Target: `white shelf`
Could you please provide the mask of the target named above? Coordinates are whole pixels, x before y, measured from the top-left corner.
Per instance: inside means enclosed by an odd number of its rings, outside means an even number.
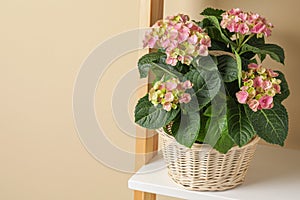
[[[185,190],[171,180],[167,173],[166,167],[161,155],[156,156],[150,163],[142,167],[136,174],[132,176],[128,182],[128,187],[131,189],[173,197],[181,199],[198,200],[222,200],[226,199],[235,200],[266,200],[270,199],[275,200],[298,200],[300,195],[300,151],[294,150],[289,150],[281,148],[262,146],[258,146],[255,156],[252,162],[245,181],[242,185],[230,190],[219,192],[198,192]]]

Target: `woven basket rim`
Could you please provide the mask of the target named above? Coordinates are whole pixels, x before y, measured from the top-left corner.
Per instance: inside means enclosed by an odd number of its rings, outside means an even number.
[[[234,151],[239,149],[239,150],[247,148],[256,144],[260,139],[257,135],[255,135],[250,142],[249,142],[245,145],[241,147],[240,147],[237,145],[233,146],[229,151]],[[206,144],[204,144],[194,143],[190,149],[198,150],[203,149],[204,151],[208,149],[211,149],[213,151],[219,152],[210,146],[212,145]],[[174,141],[178,144],[177,145],[187,148],[183,145],[179,144],[176,140],[175,137],[167,133],[162,129],[164,128],[160,128],[155,130],[164,137]]]

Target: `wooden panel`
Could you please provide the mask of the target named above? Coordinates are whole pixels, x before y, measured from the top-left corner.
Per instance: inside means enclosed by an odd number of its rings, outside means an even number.
[[[155,200],[156,198],[156,194],[148,193],[140,191],[134,191],[134,196],[135,200]]]
[[[164,0],[151,0],[151,5],[150,5],[151,7],[150,16],[151,14],[150,19],[150,24],[151,26],[158,20],[163,18],[164,4]]]
[[[138,169],[142,166],[150,161],[156,154],[158,147],[158,136],[154,131],[148,130],[142,129],[144,128],[137,127],[137,136],[144,136],[142,137],[137,137],[136,142],[136,154],[137,152],[136,161],[136,169]],[[151,0],[150,5],[150,26],[151,26],[158,20],[163,18],[163,16],[164,0]],[[156,198],[156,194],[154,194],[138,191],[134,191],[134,200],[155,200]],[[150,77],[148,81],[150,83],[153,79],[151,75],[148,77]],[[147,89],[146,91],[150,90],[149,89],[149,85]]]

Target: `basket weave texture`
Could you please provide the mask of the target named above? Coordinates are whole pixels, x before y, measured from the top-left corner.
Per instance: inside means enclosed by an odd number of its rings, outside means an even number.
[[[162,128],[156,131],[159,133],[162,146],[163,155],[164,159],[167,164],[168,172],[169,176],[177,183],[184,187],[185,189],[197,191],[220,191],[233,188],[243,183],[248,169],[256,148],[259,138],[255,138],[245,146],[241,147],[236,146],[231,149],[225,154],[221,154],[216,150],[211,148],[211,146],[206,144],[199,144],[195,143],[191,149],[177,143],[174,137],[164,132]]]

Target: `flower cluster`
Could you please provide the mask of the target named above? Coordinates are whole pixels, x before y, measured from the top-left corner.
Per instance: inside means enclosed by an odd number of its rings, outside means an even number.
[[[153,88],[150,89],[149,94],[149,102],[150,100],[155,107],[159,104],[161,104],[162,105],[164,110],[169,111],[173,108],[173,109],[177,109],[179,103],[188,103],[191,101],[191,97],[189,93],[185,93],[186,90],[192,88],[192,83],[188,80],[184,82],[180,82],[178,79],[174,78],[171,79],[165,82],[159,81],[154,84]]]
[[[250,12],[244,12],[238,8],[236,8],[228,11],[222,14],[222,19],[221,24],[220,24],[222,28],[226,28],[231,32],[239,33],[243,35],[257,34],[258,37],[262,37],[264,35],[267,37],[271,35],[272,30],[273,26],[270,22],[269,24],[266,19],[262,17],[258,14]]]
[[[161,20],[155,23],[150,31],[146,33],[145,38],[143,42],[145,47],[162,49],[166,51],[167,56],[166,63],[175,66],[179,60],[183,64],[189,65],[192,62],[193,58],[199,55],[204,56],[208,56],[208,49],[211,45],[211,41],[209,36],[198,26],[194,22],[190,21],[189,17],[187,15],[179,14],[180,15],[166,17],[166,20]]]
[[[270,109],[274,106],[273,102],[273,98],[276,94],[280,94],[281,87],[280,86],[281,80],[276,78],[279,74],[275,72],[271,69],[265,69],[262,65],[258,65],[254,63],[248,65],[248,72],[243,71],[242,76],[243,81],[243,85],[240,91],[235,94],[239,103],[244,104],[248,104],[251,109],[255,112],[262,109]]]

